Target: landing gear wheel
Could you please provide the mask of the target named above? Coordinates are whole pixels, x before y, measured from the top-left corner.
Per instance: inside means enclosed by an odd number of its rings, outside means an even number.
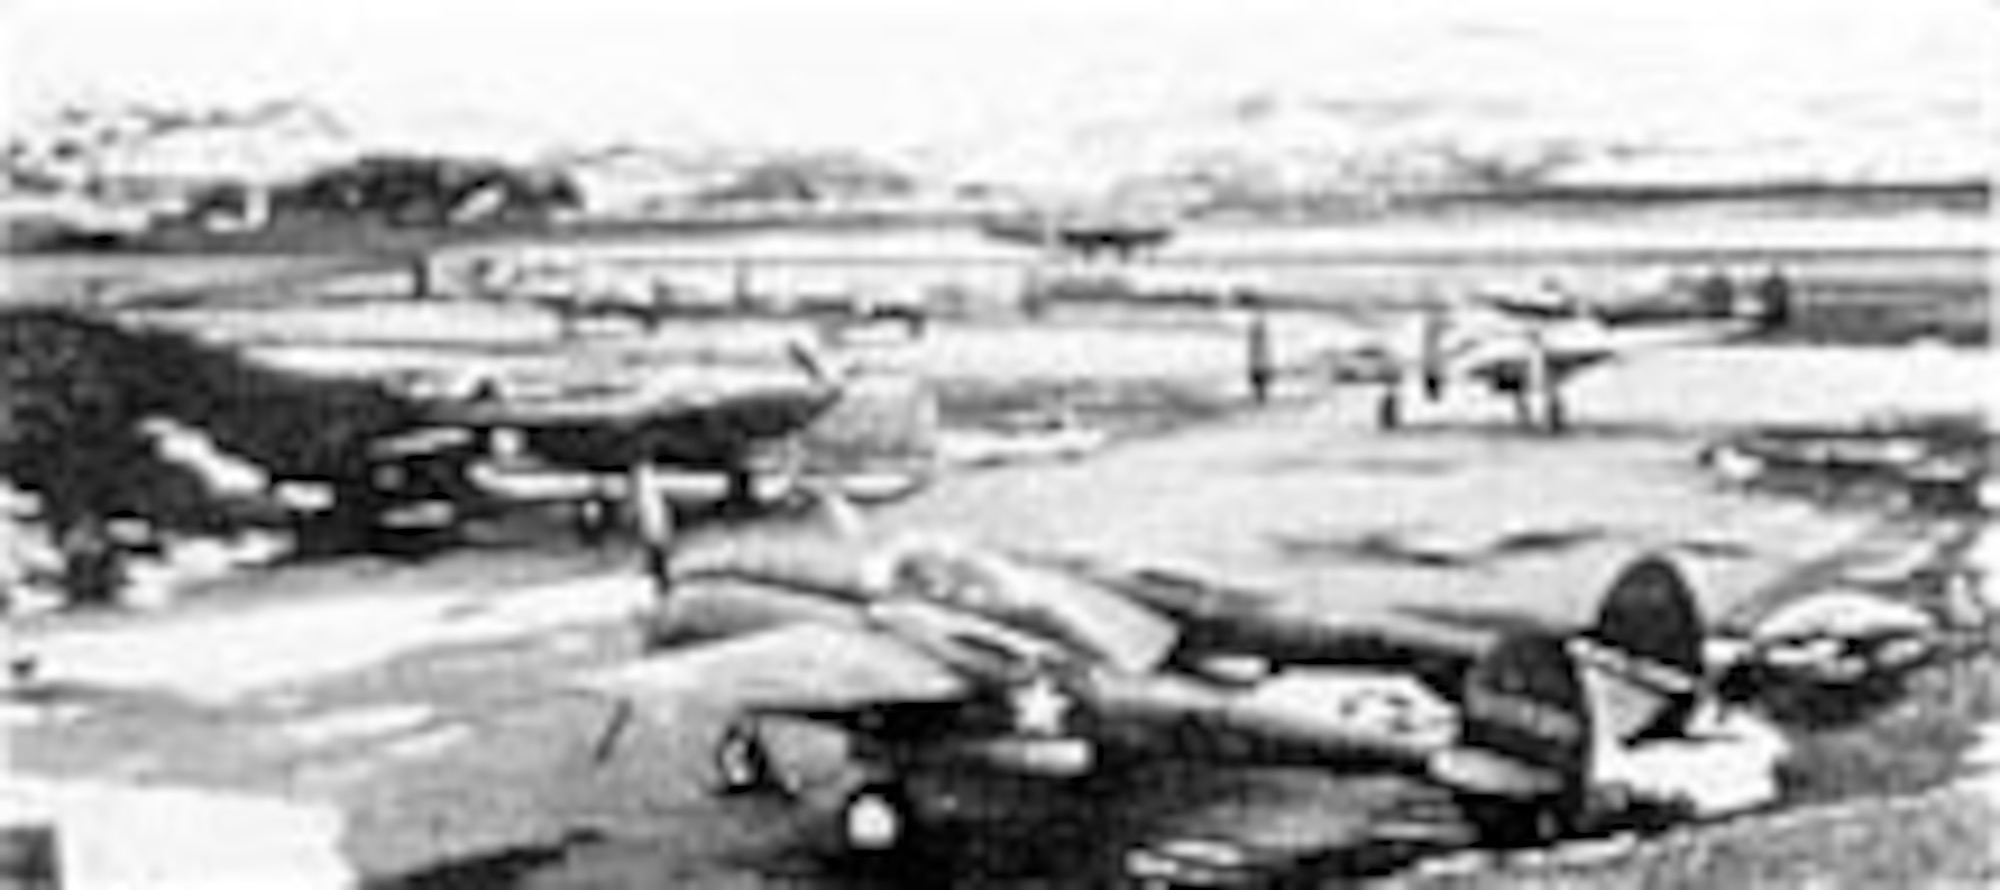
[[[840,818],[844,841],[850,850],[866,853],[879,853],[891,851],[903,846],[911,834],[911,815],[907,797],[900,788],[891,783],[872,783],[855,790],[842,805]]]
[[[1518,388],[1512,391],[1511,396],[1516,424],[1519,429],[1531,432],[1537,429],[1535,410],[1535,400],[1531,393],[1525,388]]]
[[[1386,391],[1378,398],[1377,407],[1377,424],[1379,429],[1386,430],[1398,429],[1402,423],[1401,400],[1397,394],[1392,391]]]
[[[801,489],[806,475],[808,460],[808,447],[803,437],[795,435],[785,438],[776,444],[768,475],[775,480],[776,501],[782,503],[794,497]]]
[[[718,779],[717,794],[736,795],[769,792],[789,792],[788,787],[777,769],[768,747],[754,725],[739,724],[730,727],[718,741],[714,750],[715,768]]]
[[[1544,431],[1552,435],[1559,435],[1567,430],[1567,422],[1565,406],[1560,393],[1552,388],[1543,391],[1540,398]]]
[[[599,497],[591,497],[577,503],[573,521],[578,539],[589,547],[601,546],[609,536],[615,522],[616,508],[611,500]]]
[[[756,474],[747,468],[736,468],[728,471],[724,507],[733,511],[744,511],[756,506]]]

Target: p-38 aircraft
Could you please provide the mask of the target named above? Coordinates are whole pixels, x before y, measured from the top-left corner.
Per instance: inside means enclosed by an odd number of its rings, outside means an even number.
[[[1211,767],[1289,765],[1340,771],[1395,769],[1416,775],[1497,816],[1482,821],[1495,835],[1560,832],[1590,795],[1593,762],[1607,746],[1681,732],[1702,686],[1702,618],[1677,566],[1657,555],[1637,559],[1614,579],[1590,627],[1477,634],[1403,615],[1304,615],[1267,595],[1219,588],[1178,576],[1051,557],[1007,555],[935,539],[875,540],[851,521],[789,524],[763,534],[692,538],[673,549],[645,658],[578,679],[578,687],[622,703],[606,737],[614,739],[633,713],[673,724],[692,707],[733,715],[714,742],[720,791],[781,787],[785,779],[764,739],[766,720],[801,720],[843,729],[863,777],[840,808],[843,838],[856,851],[899,850],[929,827],[967,814],[944,789],[995,778],[1019,784],[1078,782],[1125,765],[1182,762]]]
[[[936,426],[927,393],[896,378],[856,379],[849,368],[829,368],[825,360],[804,347],[793,347],[790,357],[801,373],[699,386],[671,376],[599,387],[560,385],[541,391],[483,384],[467,395],[413,396],[405,423],[367,445],[364,468],[338,476],[333,509],[327,519],[358,531],[396,528],[395,513],[426,508],[454,526],[461,519],[531,502],[574,502],[585,532],[602,531],[620,501],[650,553],[667,543],[670,488],[739,508],[759,503],[817,464],[835,463],[846,473],[865,463],[880,471],[921,477]],[[431,521],[412,524],[421,531],[437,525]]]
[[[1792,313],[1791,289],[1779,279],[1771,279],[1750,292],[1677,286],[1623,298],[1591,300],[1546,283],[1538,293],[1477,293],[1461,301],[1430,305],[1400,319],[1412,322],[1348,353],[1334,356],[1336,380],[1380,385],[1375,418],[1382,429],[1402,427],[1411,401],[1440,402],[1454,385],[1472,385],[1510,396],[1520,425],[1559,434],[1570,422],[1561,387],[1577,373],[1595,366],[1652,351],[1725,342],[1774,330],[1786,324]]]

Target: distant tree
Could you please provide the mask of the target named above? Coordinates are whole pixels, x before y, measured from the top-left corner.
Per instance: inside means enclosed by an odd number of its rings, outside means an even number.
[[[494,162],[419,156],[386,155],[372,156],[313,174],[301,181],[278,189],[274,198],[278,212],[369,219],[396,225],[437,226],[479,221],[541,219],[559,211],[581,207],[582,193],[573,180],[561,172],[525,169]]]

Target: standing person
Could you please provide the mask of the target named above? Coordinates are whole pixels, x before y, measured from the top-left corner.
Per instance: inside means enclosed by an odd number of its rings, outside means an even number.
[[[1253,399],[1257,404],[1262,405],[1268,402],[1275,375],[1275,362],[1267,314],[1259,302],[1253,297],[1245,297],[1252,313],[1247,335],[1246,376]]]
[[[672,507],[662,493],[657,467],[641,461],[630,468],[628,476],[628,495],[643,553],[643,565],[648,576],[654,581],[657,594],[662,601],[671,594],[671,560],[675,531],[675,519]]]

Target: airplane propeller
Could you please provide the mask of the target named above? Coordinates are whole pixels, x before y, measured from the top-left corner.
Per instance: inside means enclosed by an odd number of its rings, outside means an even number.
[[[786,353],[791,362],[809,378],[817,383],[830,383],[834,376],[823,357],[812,347],[804,341],[795,339],[788,342],[785,347]]]
[[[791,364],[797,368],[812,382],[817,385],[837,387],[852,379],[860,370],[852,360],[844,361],[829,355],[815,344],[806,339],[792,339],[785,344],[785,352]]]

